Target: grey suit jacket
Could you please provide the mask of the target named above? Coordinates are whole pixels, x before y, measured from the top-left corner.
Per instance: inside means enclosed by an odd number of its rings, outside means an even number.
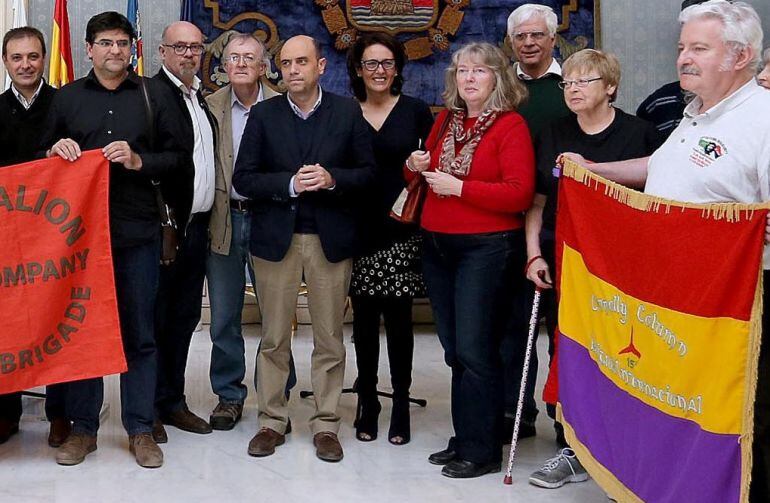
[[[232,141],[232,119],[231,112],[232,88],[229,84],[206,98],[210,110],[218,124],[218,155],[221,161],[216,172],[215,189],[215,197],[209,227],[209,234],[212,252],[225,255],[229,254],[232,235],[232,224],[230,212],[230,198],[233,170],[235,162]],[[280,94],[261,82],[260,83],[264,100]]]

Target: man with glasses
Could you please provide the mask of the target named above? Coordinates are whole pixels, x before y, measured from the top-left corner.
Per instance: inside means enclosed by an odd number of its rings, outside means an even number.
[[[517,75],[529,91],[529,99],[518,111],[526,120],[534,139],[539,131],[553,120],[568,115],[568,110],[563,99],[563,92],[557,87],[561,79],[561,67],[553,56],[557,26],[558,26],[557,16],[550,7],[536,4],[523,4],[512,12],[508,19],[507,32],[516,60],[515,67]]]
[[[263,314],[262,347],[257,359],[257,389],[260,429],[249,444],[248,453],[257,457],[270,455],[284,442],[288,424],[288,406],[284,390],[289,372],[292,325],[296,310],[298,292],[303,275],[307,286],[314,341],[311,369],[315,409],[310,422],[317,457],[325,461],[340,461],[344,455],[337,436],[340,425],[338,410],[344,376],[345,360],[342,325],[357,237],[357,229],[361,203],[367,196],[366,190],[374,183],[376,170],[369,129],[356,102],[322,90],[319,81],[327,65],[318,42],[307,36],[295,36],[286,41],[280,53],[280,70],[288,89],[287,96],[260,102],[250,113],[243,135],[232,183],[240,195],[250,198],[251,226],[250,244],[260,306]]]
[[[215,149],[216,133],[215,122],[201,94],[201,82],[197,75],[204,50],[204,36],[196,26],[184,20],[170,24],[164,29],[159,52],[163,65],[154,79],[164,84],[175,97],[170,106],[175,106],[182,120],[178,126],[179,138],[192,152],[183,175],[163,186],[165,199],[175,210],[180,240],[176,261],[162,265],[156,315],[156,338],[158,349],[158,374],[155,404],[158,417],[153,432],[156,442],[163,443],[169,440],[162,424],[167,424],[192,433],[205,434],[212,432],[210,424],[190,411],[184,394],[186,366],[192,335],[201,317],[202,294],[208,251],[208,227],[215,194],[216,168],[219,164]]]
[[[507,34],[516,59],[515,68],[520,81],[528,88],[529,98],[518,110],[528,124],[533,139],[553,121],[567,116],[569,112],[564,99],[564,94],[559,85],[562,79],[561,67],[553,55],[558,20],[556,15],[550,7],[537,4],[523,4],[512,12],[508,19]],[[501,349],[505,370],[505,415],[502,443],[510,443],[512,435],[521,379],[528,329],[528,323],[534,292],[532,284],[521,275],[522,284],[510,286],[517,291]],[[538,411],[534,395],[537,375],[537,353],[533,351],[524,399],[524,407],[519,432],[519,439],[536,435],[535,422]],[[553,291],[545,291],[541,297],[543,306],[553,301]],[[560,445],[564,435],[557,431]],[[552,341],[549,345],[549,355],[553,350]],[[555,410],[549,411],[549,415],[555,416]]]
[[[241,316],[244,302],[245,268],[250,267],[249,248],[251,218],[248,199],[239,194],[232,186],[233,169],[246,123],[253,105],[280,94],[261,81],[269,66],[269,57],[263,44],[252,35],[236,33],[229,40],[223,50],[222,61],[230,83],[206,98],[207,102],[219,126],[218,151],[222,169],[217,170],[216,184],[217,188],[209,226],[211,252],[207,260],[208,290],[211,308],[211,325],[210,332],[212,343],[210,374],[212,388],[219,400],[210,417],[210,425],[217,430],[231,430],[241,418],[248,388],[242,383],[245,376],[244,342],[241,326]]]
[[[152,437],[157,360],[153,325],[159,273],[160,247],[160,217],[152,181],[175,173],[184,167],[191,153],[175,139],[179,121],[178,114],[168,106],[174,99],[160,83],[138,77],[129,67],[131,44],[135,37],[134,28],[124,16],[115,12],[105,12],[90,18],[86,30],[86,51],[94,66],[88,75],[60,89],[54,96],[42,142],[47,157],[57,156],[74,162],[84,150],[99,148],[110,162],[109,210],[113,265],[121,332],[128,370],[120,376],[122,420],[129,437],[129,448],[140,466],[151,468],[163,465],[163,454]],[[96,438],[103,399],[103,380],[98,378],[69,383],[66,401],[66,414],[73,422],[73,431],[56,453],[56,461],[63,465],[76,465],[97,448]],[[142,85],[146,85],[154,112],[154,138],[149,137]]]

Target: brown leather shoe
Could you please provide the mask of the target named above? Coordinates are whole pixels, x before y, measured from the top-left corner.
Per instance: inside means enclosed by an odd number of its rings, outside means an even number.
[[[82,462],[88,454],[96,450],[97,448],[96,436],[91,436],[78,432],[74,432],[69,435],[67,439],[58,449],[56,455],[56,462],[61,465],[76,465]]]
[[[12,421],[5,419],[0,419],[0,444],[4,443],[14,434],[18,433],[19,429],[19,425],[18,421]]]
[[[152,431],[152,436],[154,441],[158,444],[168,443],[168,438],[167,433],[164,427],[162,422],[156,418],[153,424]]]
[[[212,428],[208,422],[194,414],[185,405],[183,408],[161,417],[163,424],[174,426],[182,430],[199,434],[207,434],[212,432]]]
[[[343,457],[343,450],[336,434],[331,432],[320,432],[314,435],[313,442],[316,448],[316,455],[319,459],[330,462],[339,462]]]
[[[54,418],[50,420],[50,425],[48,439],[47,439],[49,447],[58,448],[66,441],[72,430],[71,422],[65,418]]]
[[[135,457],[137,464],[145,468],[156,468],[162,466],[163,462],[163,453],[153,438],[151,433],[147,432],[129,436],[129,450]]]
[[[285,440],[285,435],[281,434],[276,431],[266,427],[262,427],[259,431],[250,441],[248,447],[248,454],[255,457],[262,457],[274,454],[276,447],[284,444]]]

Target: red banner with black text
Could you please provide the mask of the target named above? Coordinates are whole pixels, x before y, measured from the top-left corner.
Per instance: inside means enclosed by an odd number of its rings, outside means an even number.
[[[119,326],[109,233],[109,163],[99,151],[89,151],[73,164],[58,158],[41,160],[0,169],[0,233],[4,242],[0,250],[0,318],[2,322],[0,333],[0,394],[18,391],[41,385],[102,376],[126,371]]]

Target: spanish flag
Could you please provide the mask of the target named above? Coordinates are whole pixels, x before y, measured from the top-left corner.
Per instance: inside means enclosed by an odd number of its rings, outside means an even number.
[[[49,76],[48,83],[54,87],[61,87],[74,80],[70,40],[70,32],[66,0],[56,0],[54,11],[49,68]]]
[[[140,22],[140,15],[138,3],[138,0],[128,0],[127,9],[127,18],[134,28],[136,35],[136,39],[132,48],[131,65],[134,69],[135,73],[140,76],[144,76],[143,61],[143,45]]]
[[[767,206],[730,203],[699,205],[676,202],[642,194],[600,178],[572,161],[566,161],[560,181],[557,232],[559,327],[557,355],[559,416],[569,443],[594,480],[618,502],[662,502],[737,503],[747,501],[752,459],[753,409],[761,328],[762,256]]]

